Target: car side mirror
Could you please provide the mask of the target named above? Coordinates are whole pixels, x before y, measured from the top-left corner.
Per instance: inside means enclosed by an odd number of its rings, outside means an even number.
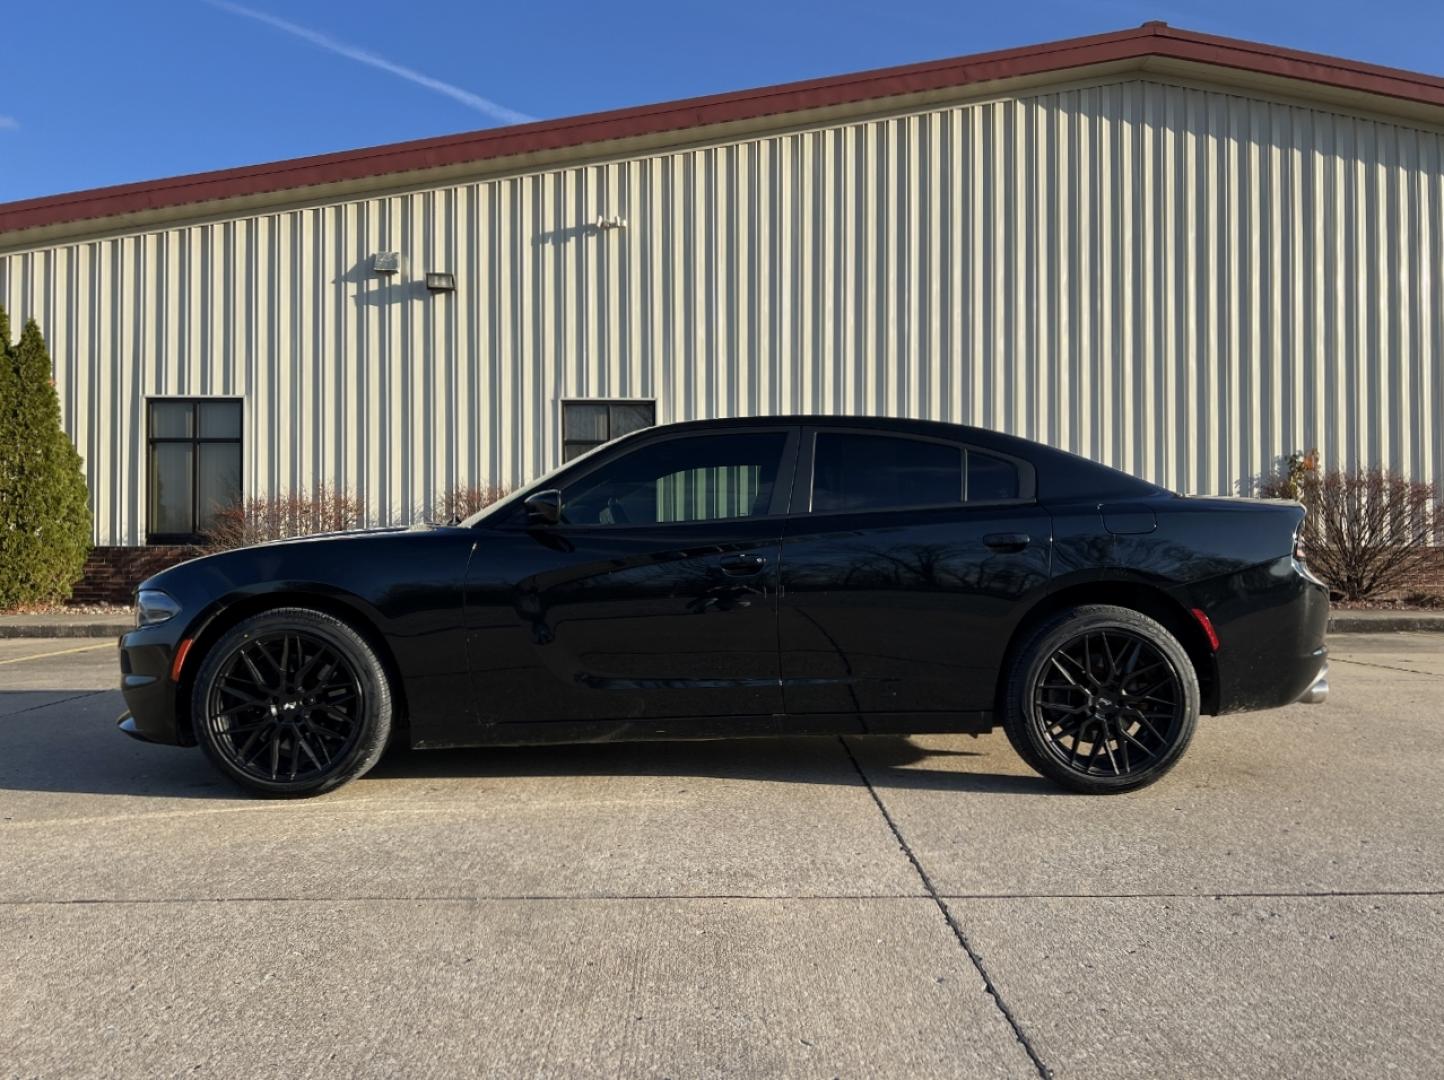
[[[524,504],[527,514],[527,526],[554,525],[561,522],[563,501],[560,490],[549,489],[534,493],[525,499]]]

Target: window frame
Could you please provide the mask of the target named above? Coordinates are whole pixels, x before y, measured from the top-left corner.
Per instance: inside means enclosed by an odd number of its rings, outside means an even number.
[[[567,452],[568,445],[587,445],[590,450],[626,436],[611,435],[612,427],[611,407],[647,405],[651,407],[652,423],[637,431],[644,431],[658,426],[657,399],[640,397],[633,398],[617,397],[593,398],[573,397],[560,399],[558,405],[559,462],[564,465],[568,463]],[[568,440],[566,430],[566,412],[569,405],[607,406],[607,438],[595,443],[582,440]],[[589,452],[583,449],[582,454]]]
[[[1036,500],[1036,471],[1031,463],[1015,455],[985,446],[925,433],[843,425],[810,425],[803,431],[797,469],[798,505],[790,510],[790,516],[833,517],[872,514],[894,514],[930,510],[962,510],[1035,504]],[[882,508],[825,510],[812,510],[815,480],[816,440],[819,433],[906,439],[944,445],[958,449],[962,456],[963,489],[958,502],[909,504]],[[967,501],[968,466],[967,453],[974,452],[1008,462],[1017,470],[1019,495],[1013,499]]]
[[[700,528],[715,525],[781,519],[787,515],[796,478],[801,428],[794,424],[779,424],[743,425],[676,431],[662,428],[660,432],[647,434],[656,429],[642,429],[605,445],[611,448],[586,461],[583,467],[557,475],[551,487],[535,487],[529,494],[544,490],[562,490],[610,464],[625,455],[655,444],[687,439],[750,434],[785,434],[778,462],[778,470],[767,512],[763,514],[674,522],[622,523],[565,523],[547,526],[548,531],[565,530],[642,530]],[[524,529],[528,528],[524,498],[519,501],[515,514],[498,526]]]
[[[191,508],[190,515],[193,531],[186,533],[152,531],[153,493],[150,489],[154,450],[157,445],[189,445],[196,449],[203,444],[237,445],[239,456],[239,491],[243,498],[245,489],[245,398],[240,395],[148,395],[144,398],[146,447],[145,476],[145,519],[147,544],[194,544],[203,538],[198,530],[200,487],[199,481],[200,453],[195,449],[191,462]],[[202,437],[200,433],[198,404],[233,403],[239,407],[238,434],[234,437]],[[153,434],[152,406],[156,404],[186,404],[192,407],[192,434],[188,436],[157,436]]]

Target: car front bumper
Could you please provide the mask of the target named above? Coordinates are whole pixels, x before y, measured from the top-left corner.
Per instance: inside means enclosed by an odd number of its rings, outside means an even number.
[[[121,732],[139,741],[149,743],[156,743],[158,740],[152,738],[141,729],[130,712],[126,712],[116,719],[116,726]]]
[[[171,745],[193,745],[193,740],[179,722],[177,685],[170,678],[175,645],[171,631],[162,626],[138,628],[120,637],[121,689],[128,711],[118,722],[121,731],[143,741]]]

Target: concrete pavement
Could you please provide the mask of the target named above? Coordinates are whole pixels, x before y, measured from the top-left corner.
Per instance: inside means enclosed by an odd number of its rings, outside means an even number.
[[[1128,796],[1094,800],[1060,793],[1020,765],[1001,736],[665,744],[396,754],[362,781],[315,801],[276,803],[242,798],[193,751],[144,746],[118,736],[113,642],[0,640],[0,1075],[331,1074],[978,1076],[1434,1076],[1444,1050],[1444,787],[1444,641],[1431,633],[1336,637],[1329,704],[1203,720],[1191,751],[1162,784]]]

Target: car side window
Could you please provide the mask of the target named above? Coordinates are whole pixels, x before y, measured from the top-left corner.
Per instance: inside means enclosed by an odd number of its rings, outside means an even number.
[[[967,502],[985,502],[1013,500],[1019,498],[1020,482],[1017,466],[1010,461],[970,449],[967,453],[967,483],[965,498]]]
[[[963,502],[964,450],[957,445],[903,437],[857,433],[819,432],[815,440],[811,510],[815,512],[861,511],[958,503]]]
[[[969,503],[1009,501],[1020,498],[1021,482],[1018,464],[1007,459],[950,443],[896,436],[845,432],[818,432],[815,443],[811,510],[815,512],[864,511]]]
[[[767,515],[786,439],[784,432],[737,432],[666,439],[646,444],[584,475],[562,489],[564,522],[580,525],[623,525],[684,523]]]

